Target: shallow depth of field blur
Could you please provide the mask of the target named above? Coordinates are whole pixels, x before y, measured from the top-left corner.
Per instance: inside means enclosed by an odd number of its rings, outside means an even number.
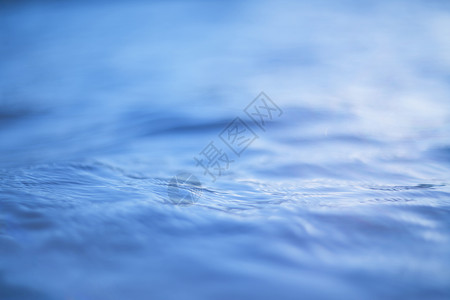
[[[137,1],[30,1],[0,1],[0,300],[10,300],[271,299],[450,299],[450,2],[442,0],[382,1]],[[168,184],[179,171],[195,174],[203,188],[194,205],[176,205],[168,197]],[[238,158],[220,142],[220,133],[238,116],[259,136]],[[224,148],[234,162],[215,182],[194,160],[211,141]],[[261,131],[243,111],[262,90],[284,111]]]

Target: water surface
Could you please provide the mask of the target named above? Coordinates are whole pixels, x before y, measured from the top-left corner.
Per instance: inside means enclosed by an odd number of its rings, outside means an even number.
[[[448,299],[450,295],[450,80],[450,7],[446,1],[373,1],[362,4],[357,1],[280,2],[132,1],[10,1],[0,5],[0,299],[109,299]],[[167,184],[180,171],[194,173],[204,187],[195,205],[175,205],[168,197]],[[238,158],[220,142],[219,134],[238,116],[259,136]],[[223,147],[234,161],[215,182],[193,160],[212,141]],[[243,110],[263,90],[284,112],[263,130],[254,124]]]

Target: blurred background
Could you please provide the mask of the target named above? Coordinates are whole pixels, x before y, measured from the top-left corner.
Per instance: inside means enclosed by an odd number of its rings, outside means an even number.
[[[343,1],[44,1],[0,1],[0,300],[198,299],[448,299],[450,295],[450,2],[443,0]],[[219,135],[236,116],[242,118],[259,136],[239,158],[227,150],[232,160],[228,170],[213,183],[193,159],[212,141],[220,145]],[[204,189],[194,205],[180,206],[168,201],[167,184],[180,171],[196,174]],[[284,112],[263,130],[254,125],[243,110],[263,90]]]

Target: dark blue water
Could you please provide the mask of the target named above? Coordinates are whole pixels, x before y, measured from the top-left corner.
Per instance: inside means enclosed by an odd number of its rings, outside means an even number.
[[[250,299],[450,299],[450,7],[446,1],[340,1],[299,2],[295,1],[216,1],[7,1],[0,4],[0,299],[5,300]],[[220,135],[237,116],[258,136],[239,156],[226,146]],[[260,129],[243,110],[263,91],[282,110]],[[194,161],[212,141],[232,161],[215,180]],[[179,188],[186,193],[194,193],[192,205],[178,205],[168,195],[168,185],[180,171],[196,176],[202,187],[187,185]]]

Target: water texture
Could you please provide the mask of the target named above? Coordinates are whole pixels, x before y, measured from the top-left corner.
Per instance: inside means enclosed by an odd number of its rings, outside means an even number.
[[[447,1],[424,1],[65,1],[5,1],[0,3],[0,300],[242,299],[450,299],[450,6]],[[237,116],[258,136],[238,157],[220,140],[220,134]],[[212,141],[233,161],[215,181],[194,160]],[[243,110],[263,91],[283,111],[260,129]],[[184,195],[195,192],[193,203],[174,203],[168,195],[168,186],[179,172],[195,175],[202,187],[187,184],[180,187]]]

